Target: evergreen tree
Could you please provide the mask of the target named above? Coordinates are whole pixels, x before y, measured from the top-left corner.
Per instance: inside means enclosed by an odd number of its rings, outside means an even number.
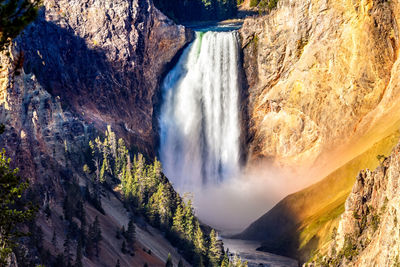
[[[134,244],[136,236],[136,228],[132,219],[130,219],[128,225],[128,227],[126,233],[126,237],[128,244],[130,247]]]
[[[128,151],[123,140],[123,139],[120,138],[118,141],[117,150],[117,154],[115,162],[115,174],[117,174],[124,173],[123,168],[124,167],[126,167],[127,163],[127,159],[129,155],[128,156]],[[120,176],[120,180],[122,180],[122,179]]]
[[[169,252],[168,257],[166,263],[165,267],[166,266],[167,267],[173,267],[172,257],[170,253]]]
[[[193,239],[194,229],[194,217],[192,203],[191,199],[189,199],[187,204],[185,205],[184,210],[184,220],[185,230],[185,234],[188,240],[192,240]]]
[[[71,240],[69,234],[67,234],[66,239],[64,241],[64,251],[63,256],[65,265],[67,266],[71,266],[72,259],[71,248]]]
[[[72,212],[71,203],[69,199],[69,198],[67,193],[64,199],[63,206],[64,220],[71,221],[72,219]]]
[[[120,229],[117,229],[116,232],[116,237],[118,240],[121,239],[121,234]]]
[[[121,252],[124,254],[126,254],[127,250],[126,249],[126,244],[124,240],[122,243],[121,250]]]
[[[4,148],[0,153],[0,237],[0,265],[4,265],[13,249],[17,246],[16,238],[24,234],[18,230],[18,226],[31,220],[34,216],[37,210],[33,205],[22,200],[22,196],[24,192],[29,186],[28,182],[23,182],[21,178],[17,174],[19,169],[10,169],[10,160],[6,156]],[[0,129],[1,134],[4,130],[4,125]],[[3,23],[4,18],[0,16],[0,21]],[[5,24],[0,24],[0,34],[2,30],[1,27]],[[0,0],[0,8],[4,4]],[[0,11],[0,15],[4,12],[5,11]],[[4,38],[0,37],[0,42]]]
[[[203,231],[202,231],[198,221],[196,221],[196,224],[194,238],[194,242],[195,248],[197,253],[203,255],[206,253],[206,248],[204,236]]]
[[[57,237],[55,229],[53,230],[53,234],[51,242],[54,248],[57,250]]]
[[[49,219],[51,215],[51,210],[48,203],[47,205],[46,203],[45,207],[44,212],[46,215],[46,219]]]
[[[78,242],[76,252],[75,266],[73,267],[81,267],[83,266],[82,261],[82,243],[79,239]]]
[[[217,235],[214,229],[212,229],[210,233],[210,238],[209,251],[208,255],[212,266],[218,266],[220,262],[221,258],[220,257],[220,247],[219,247]]]
[[[86,213],[84,205],[82,200],[79,200],[76,206],[76,213],[77,217],[81,222],[81,224],[86,225]]]
[[[223,259],[221,263],[221,267],[227,267],[231,266],[229,264],[229,258],[228,254],[229,252],[228,250],[225,254],[224,252],[224,256]]]
[[[176,210],[175,215],[173,219],[173,230],[178,233],[184,233],[185,229],[184,220],[184,215],[183,211],[182,206],[183,205],[179,204]]]
[[[105,181],[105,176],[106,162],[104,159],[103,162],[99,175],[99,179],[100,183],[105,183],[106,179]]]
[[[94,221],[92,225],[89,226],[88,238],[89,240],[87,248],[88,248],[89,252],[90,255],[93,248],[96,252],[96,255],[98,258],[100,249],[99,244],[99,243],[102,239],[102,235],[100,225],[98,218],[98,216],[96,216]]]

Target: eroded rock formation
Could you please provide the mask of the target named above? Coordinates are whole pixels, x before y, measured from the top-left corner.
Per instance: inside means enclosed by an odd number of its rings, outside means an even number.
[[[398,223],[400,219],[399,190],[400,170],[400,145],[398,145],[387,159],[382,159],[381,165],[374,171],[367,170],[361,171],[351,193],[346,201],[345,207],[345,211],[341,217],[338,228],[333,234],[333,240],[325,251],[325,256],[317,255],[314,265],[320,266],[324,262],[330,265],[339,266],[397,266],[400,262],[400,243],[398,238],[399,232],[399,228]]]
[[[20,168],[22,176],[28,178],[38,194],[41,207],[49,206],[53,215],[45,216],[42,209],[37,216],[44,233],[44,245],[54,256],[58,253],[50,243],[53,231],[57,231],[59,250],[65,237],[65,223],[62,218],[62,207],[65,184],[75,180],[83,189],[90,179],[82,170],[86,155],[89,140],[103,132],[108,124],[121,137],[127,141],[130,149],[154,156],[154,139],[157,132],[153,125],[154,106],[159,102],[159,82],[171,61],[192,38],[192,33],[182,26],[178,26],[156,9],[150,0],[118,0],[114,1],[100,0],[44,0],[44,5],[37,20],[5,51],[0,53],[0,122],[6,124],[6,131],[0,138],[0,145],[5,148],[14,165]],[[128,255],[123,255],[115,238],[115,229],[127,224],[129,217],[122,204],[110,191],[103,192],[103,203],[106,215],[100,213],[88,204],[86,210],[89,222],[93,222],[95,216],[99,217],[103,235],[101,264],[114,266],[119,258],[122,266],[142,266],[146,262],[151,265],[161,266],[171,251],[176,264],[180,255],[156,230],[151,236],[138,227],[138,245],[154,251],[153,256],[141,251],[133,259]],[[84,266],[100,266],[98,260],[84,257]]]
[[[356,151],[356,144],[369,132],[369,136],[353,155],[357,155],[369,146],[389,134],[374,134],[376,123],[384,116],[383,112],[393,105],[398,93],[396,72],[399,43],[399,9],[398,1],[380,1],[376,0],[360,1],[313,1],[280,0],[277,9],[262,17],[247,19],[240,31],[244,53],[244,64],[249,86],[249,112],[251,120],[249,124],[252,136],[251,151],[251,158],[270,158],[285,165],[298,165],[313,162],[325,152],[345,146],[351,142]],[[383,132],[393,124],[386,121],[386,125],[381,125],[379,131]],[[398,120],[398,112],[391,115]],[[392,102],[384,100],[391,95]]]
[[[23,150],[26,154],[34,153],[33,158],[24,156],[26,160],[39,164],[35,158],[54,154],[59,155],[56,143],[60,148],[68,145],[80,147],[89,128],[93,127],[102,131],[109,125],[133,147],[144,153],[154,157],[154,141],[156,130],[153,126],[153,109],[160,99],[158,85],[172,58],[192,39],[192,32],[181,26],[177,26],[154,7],[151,2],[145,0],[93,1],[56,1],[46,0],[39,18],[15,41],[15,45],[1,55],[1,72],[2,116],[10,131],[2,138],[9,151],[17,151],[24,146],[32,146]]]

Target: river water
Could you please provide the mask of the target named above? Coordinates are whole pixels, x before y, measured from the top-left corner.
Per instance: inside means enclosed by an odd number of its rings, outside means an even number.
[[[262,266],[267,267],[298,267],[298,263],[296,260],[266,252],[259,251],[255,250],[260,246],[260,242],[246,240],[232,239],[222,238],[225,248],[229,248],[230,253],[236,254],[240,257],[242,261],[248,261],[248,267],[260,267]]]
[[[214,26],[206,29],[197,29],[195,41],[186,48],[175,67],[168,74],[162,84],[163,101],[159,120],[160,130],[160,148],[159,153],[164,172],[179,193],[196,192],[199,199],[211,198],[208,188],[216,188],[223,183],[230,183],[240,172],[240,137],[241,133],[240,120],[240,83],[239,79],[240,63],[240,49],[237,25]],[[265,252],[255,251],[260,244],[256,242],[244,240],[223,239],[225,247],[231,252],[239,255],[243,261],[248,261],[248,266],[270,266],[279,267],[284,266],[293,267],[298,265],[295,260]],[[203,221],[211,221],[207,217],[209,206],[203,206],[197,211]],[[220,203],[224,197],[224,191],[218,196]],[[198,202],[195,195],[194,203]]]

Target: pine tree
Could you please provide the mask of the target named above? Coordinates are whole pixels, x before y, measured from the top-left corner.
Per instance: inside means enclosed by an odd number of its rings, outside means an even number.
[[[98,216],[96,216],[93,225],[94,230],[95,234],[96,250],[96,254],[98,257],[99,253],[99,243],[102,239],[102,235],[100,225],[98,218]]]
[[[136,191],[137,191],[136,195],[138,208],[140,209],[144,208],[145,202],[146,193],[145,170],[145,162],[144,158],[142,154],[138,154],[137,159],[135,156],[134,163],[134,184],[131,186],[136,186]],[[137,186],[135,185],[137,182]]]
[[[89,226],[88,237],[88,243],[87,248],[89,253],[87,254],[91,254],[91,250],[94,249],[95,249],[97,258],[100,250],[99,243],[102,239],[102,235],[100,225],[98,218],[96,215],[95,220],[92,225]]]
[[[71,248],[71,242],[69,234],[67,234],[66,239],[64,241],[64,246],[63,244],[64,249],[63,258],[64,258],[64,262],[66,265],[67,266],[71,266],[72,259]]]
[[[36,228],[36,232],[34,234],[35,244],[39,251],[41,251],[43,248],[43,231],[41,227],[39,226],[37,227]]]
[[[106,162],[106,160],[103,160],[103,162],[99,175],[99,179],[100,183],[105,183],[106,179],[105,178]]]
[[[63,205],[64,219],[67,221],[71,221],[72,219],[72,212],[71,203],[69,199],[69,198],[67,193],[64,199]]]
[[[57,237],[56,232],[57,231],[53,230],[53,234],[51,242],[55,249],[57,250]]]
[[[154,224],[152,225],[158,226],[160,223],[164,226],[168,226],[171,215],[171,199],[169,196],[164,184],[160,183],[157,188],[158,188],[156,192],[150,197],[147,207],[148,214],[149,220]]]
[[[173,225],[172,229],[176,232],[178,233],[182,233],[183,234],[185,232],[184,217],[183,209],[181,204],[178,204],[178,206],[176,210],[175,215],[173,219]]]
[[[198,221],[196,221],[196,224],[194,238],[194,243],[196,251],[196,253],[200,254],[205,255],[206,251],[206,247],[205,242],[203,231],[201,229],[200,225]]]
[[[127,163],[127,159],[129,155],[123,139],[120,138],[118,141],[117,150],[117,154],[115,164],[115,174],[120,175],[118,174],[124,173],[123,167],[126,167]],[[120,179],[121,180],[122,180],[121,176]]]
[[[21,198],[23,194],[29,185],[28,182],[23,182],[21,178],[17,174],[19,169],[10,169],[10,160],[6,156],[4,148],[0,153],[0,231],[0,265],[6,265],[6,262],[13,248],[17,247],[16,238],[24,234],[22,232],[18,231],[16,227],[31,220],[34,216],[37,210],[37,208],[28,203],[25,203]],[[0,135],[4,130],[4,124],[0,128]],[[3,17],[0,16],[0,21],[3,21]],[[0,33],[1,31],[1,25],[0,23]],[[17,202],[20,205],[16,205]]]
[[[136,228],[132,219],[130,219],[128,224],[128,228],[126,232],[126,237],[128,244],[130,247],[134,244],[136,236]]]
[[[223,259],[221,263],[221,267],[229,267],[229,255],[228,257],[229,249],[225,254],[224,252],[224,256]]]
[[[218,266],[220,261],[220,247],[219,247],[217,235],[214,229],[212,229],[210,233],[210,238],[209,251],[208,255],[212,266]]]
[[[173,267],[172,257],[170,253],[169,252],[168,257],[166,263],[165,267],[166,266],[167,267]]]
[[[126,244],[124,240],[122,243],[121,250],[121,252],[124,254],[126,254],[127,250],[126,248]]]
[[[192,240],[193,239],[194,229],[194,215],[193,213],[192,202],[190,198],[185,206],[184,211],[184,217],[185,233],[186,237],[188,240]]]
[[[121,239],[121,234],[120,229],[117,229],[116,232],[116,237],[118,240]]]
[[[75,266],[73,267],[81,267],[83,266],[82,261],[82,243],[79,239],[78,241],[76,253]]]

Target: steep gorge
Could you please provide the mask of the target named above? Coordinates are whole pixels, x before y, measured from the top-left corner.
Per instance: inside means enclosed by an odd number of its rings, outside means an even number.
[[[307,249],[300,257],[304,261],[313,249],[325,244],[327,234],[337,223],[344,202],[359,168],[373,168],[377,163],[376,154],[386,154],[395,143],[400,125],[398,62],[399,36],[398,27],[400,7],[397,1],[364,0],[360,1],[343,0],[338,2],[308,0],[304,1],[280,0],[277,8],[266,15],[246,19],[240,33],[242,44],[246,86],[249,105],[241,105],[240,111],[249,117],[250,138],[246,142],[249,147],[249,169],[256,162],[270,162],[293,169],[298,173],[301,187],[309,184],[341,167],[321,182],[287,198],[266,216],[280,227],[279,219],[288,214],[298,216],[288,232],[280,232],[288,242],[304,242]],[[158,133],[155,110],[160,105],[161,81],[182,50],[194,37],[193,32],[172,22],[146,0],[89,1],[44,0],[45,7],[36,22],[16,40],[8,52],[0,54],[1,121],[8,126],[0,140],[24,175],[41,185],[45,199],[59,213],[63,182],[70,177],[77,177],[84,184],[81,167],[89,140],[105,130],[108,124],[121,137],[125,138],[132,149],[152,157],[156,155]],[[127,215],[114,214],[113,206],[122,209],[122,204],[112,197],[105,202],[114,220],[126,225]],[[271,225],[260,220],[257,239],[268,237]],[[139,257],[137,264],[142,264],[147,256],[157,265],[167,257],[163,250],[153,258],[147,255]],[[110,259],[120,255],[111,242],[106,244]],[[276,244],[265,244],[264,249],[282,252]],[[324,224],[315,226],[315,222],[329,213]],[[306,204],[315,201],[318,192],[322,196],[316,206]],[[298,243],[288,255],[297,256]],[[286,204],[290,210],[300,200],[302,204],[289,211],[281,206]],[[101,225],[106,225],[110,217],[106,216],[101,218]],[[314,233],[325,242],[315,244]],[[52,233],[46,232],[45,239],[49,242]],[[242,237],[255,239],[248,233],[244,232]],[[141,242],[148,239],[157,242],[146,235]],[[113,241],[113,233],[109,232],[108,237]],[[175,250],[174,261],[180,256]],[[317,192],[322,184],[325,191]],[[301,234],[303,239],[295,240]]]
[[[62,219],[62,207],[65,194],[65,184],[75,180],[83,187],[90,181],[82,169],[85,160],[89,141],[102,134],[108,125],[121,137],[127,141],[130,149],[135,152],[139,151],[153,158],[157,133],[153,127],[153,111],[160,95],[159,83],[174,57],[193,37],[193,33],[182,26],[178,26],[156,9],[151,1],[141,0],[127,1],[123,0],[113,1],[94,0],[84,1],[63,1],[45,0],[37,20],[20,35],[8,49],[0,54],[1,122],[6,125],[6,131],[0,138],[1,147],[5,148],[14,165],[19,167],[21,176],[29,178],[32,187],[41,194],[38,222],[43,228],[45,246],[51,248],[52,230],[57,230],[58,240],[65,240],[65,223]],[[126,226],[130,216],[124,210],[123,204],[112,193],[107,191],[102,203],[106,212],[105,216],[89,205],[86,211],[91,223],[97,215],[103,230],[104,241],[102,247],[104,255],[101,260],[84,258],[85,266],[114,265],[119,258],[122,266],[136,265],[141,267],[145,262],[162,267],[170,251],[176,265],[181,256],[162,235],[159,231],[151,228],[144,230],[138,226],[138,253],[133,259],[122,253],[115,237],[114,227]],[[43,209],[48,205],[54,214],[46,219]],[[140,248],[153,250],[152,256]]]
[[[23,154],[36,153],[31,157],[25,158],[25,162],[33,160],[27,175],[35,176],[35,165],[40,167],[40,162],[34,162],[41,157],[46,157],[63,150],[65,145],[80,147],[79,138],[85,139],[95,129],[103,132],[109,124],[118,134],[129,142],[129,146],[152,157],[155,155],[155,138],[157,132],[153,127],[153,109],[160,95],[159,83],[171,60],[193,37],[193,33],[182,26],[177,26],[160,12],[148,1],[115,1],[104,6],[103,1],[44,1],[45,6],[36,22],[28,28],[8,51],[1,54],[1,67],[2,117],[7,126],[6,136],[1,137],[6,148],[16,154],[22,154],[24,139],[31,147],[26,149]]]
[[[254,162],[272,162],[276,165],[294,170],[297,174],[294,182],[309,185],[324,177],[321,181],[282,200],[276,206],[246,229],[239,237],[266,241],[260,249],[295,257],[305,262],[313,250],[323,248],[331,238],[332,229],[338,225],[340,215],[344,210],[344,203],[351,189],[359,169],[374,168],[378,165],[377,155],[387,155],[398,140],[399,119],[398,98],[399,88],[398,73],[399,31],[399,5],[398,1],[283,1],[278,2],[278,7],[265,16],[246,19],[240,31],[244,53],[244,66],[249,86],[250,167]]]
[[[380,118],[384,116],[382,109],[386,97],[393,93],[388,87],[398,54],[398,5],[396,1],[342,1],[338,2],[326,1],[295,1],[283,0],[278,2],[278,7],[265,16],[247,19],[240,31],[243,42],[245,70],[248,78],[250,100],[249,113],[251,118],[249,123],[253,140],[250,145],[252,159],[269,158],[282,165],[307,168],[340,150],[341,160],[335,160],[331,167],[336,167],[341,165],[387,135],[386,129],[390,128],[390,123],[380,127],[379,133],[373,134],[359,147],[362,138],[372,131],[377,131],[375,125]],[[398,119],[394,119],[393,124],[397,123]]]
[[[396,266],[400,263],[398,230],[399,188],[399,145],[397,145],[388,157],[381,160],[380,165],[373,171],[367,169],[360,171],[351,192],[346,200],[344,213],[341,215],[338,227],[333,230],[332,238],[330,242],[314,256],[311,261],[311,265],[322,266],[330,265],[341,266]]]

